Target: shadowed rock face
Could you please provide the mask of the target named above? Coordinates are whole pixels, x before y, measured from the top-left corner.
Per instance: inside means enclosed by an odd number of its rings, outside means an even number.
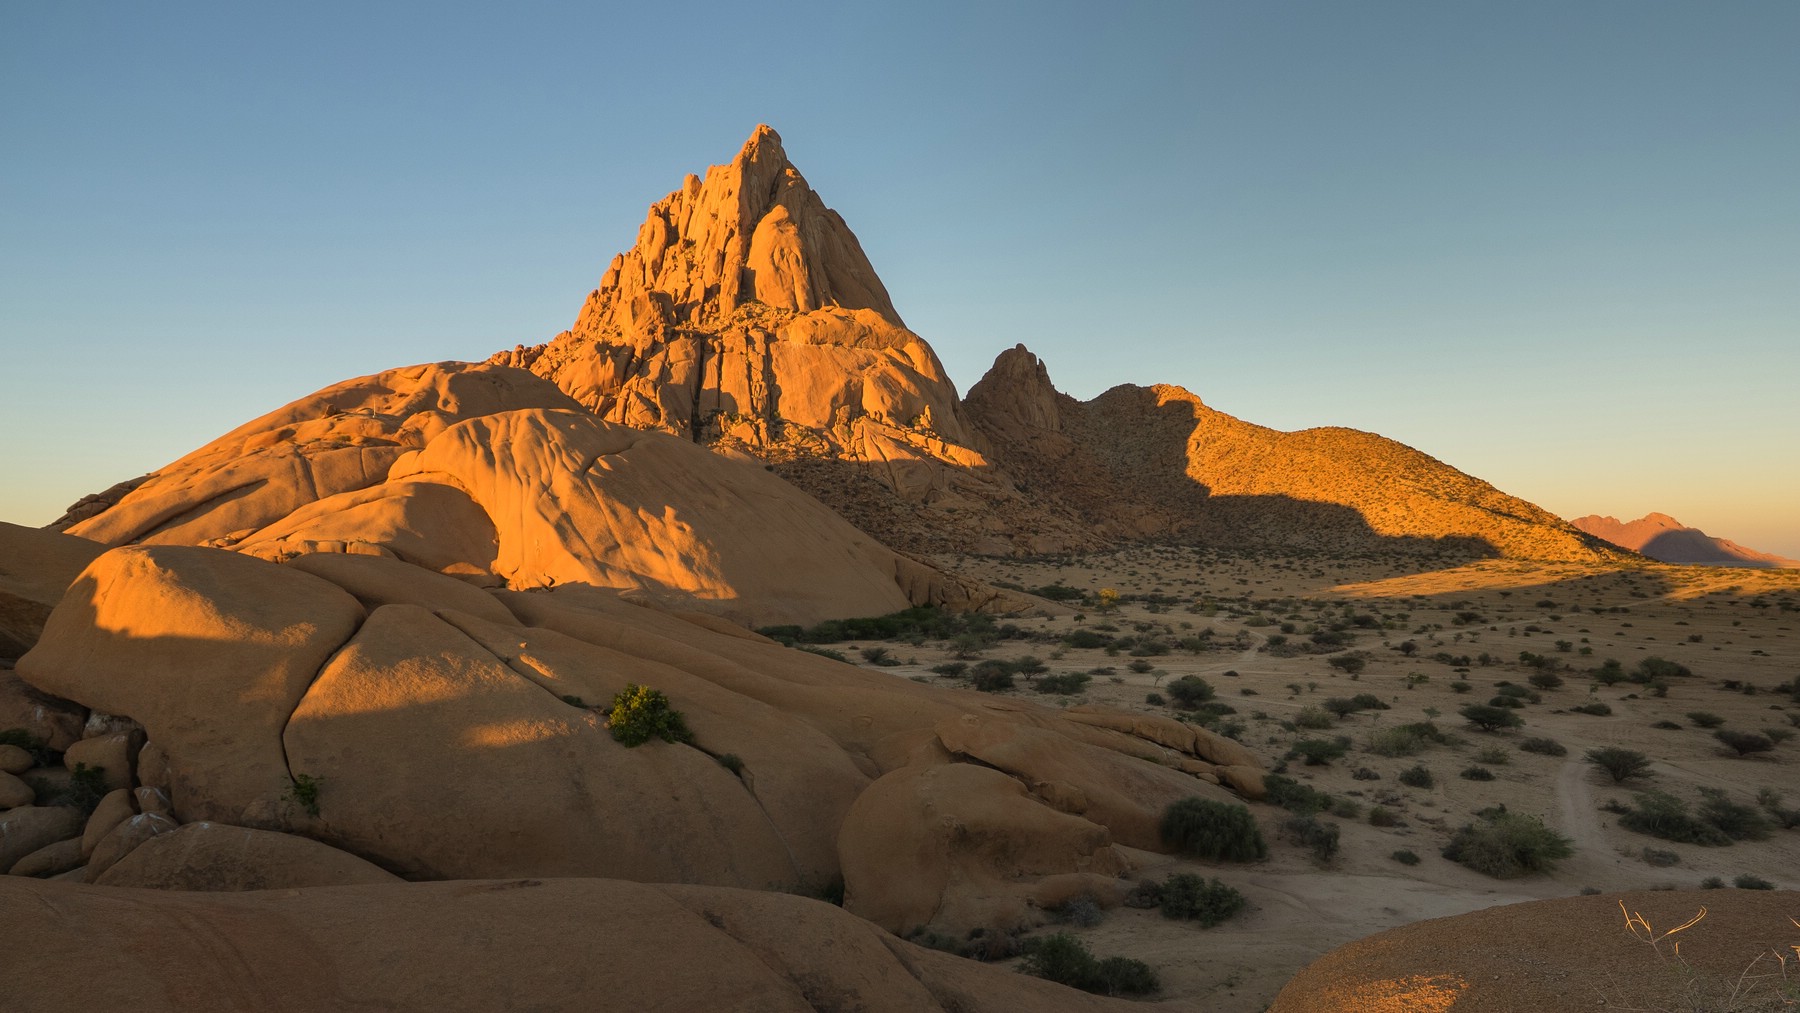
[[[909,945],[828,904],[793,896],[691,886],[657,886],[606,880],[524,880],[359,886],[221,894],[92,889],[0,876],[0,910],[33,911],[31,930],[9,945],[8,1008],[26,1013],[70,1009],[188,1010],[210,1008],[329,1012],[354,1008],[448,1013],[516,1009],[553,1011],[729,1009],[746,1013],[813,1013],[826,1009],[893,1013],[992,1010],[1074,1013],[1138,1009],[1135,1004],[1092,996],[1013,972]]]
[[[1598,559],[1610,549],[1541,509],[1395,441],[1350,429],[1324,428],[1288,433],[1259,427],[1210,408],[1185,389],[1169,385],[1116,387],[1085,403],[1056,392],[1042,363],[1021,345],[1000,354],[990,372],[970,390],[966,408],[991,445],[990,458],[1050,510],[1082,517],[1110,538],[1179,536],[1219,545],[1349,551],[1418,550],[1542,559]]]
[[[1634,521],[1623,522],[1612,516],[1589,515],[1570,521],[1576,528],[1611,543],[1666,563],[1775,568],[1800,567],[1799,561],[1753,550],[1727,539],[1710,536],[1665,514],[1653,512]]]

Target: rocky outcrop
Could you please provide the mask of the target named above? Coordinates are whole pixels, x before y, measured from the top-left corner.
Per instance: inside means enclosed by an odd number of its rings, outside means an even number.
[[[1104,541],[1173,536],[1212,545],[1276,550],[1448,552],[1455,555],[1584,560],[1616,558],[1611,549],[1539,508],[1395,441],[1350,429],[1324,428],[1285,433],[1250,424],[1214,410],[1188,391],[1170,385],[1116,387],[1085,403],[1055,392],[1043,364],[1021,346],[1002,353],[987,376],[971,389],[967,406],[977,428],[988,437],[992,462],[1033,493],[1047,513],[1081,518]]]
[[[987,475],[980,439],[971,434],[955,390],[930,346],[904,326],[884,287],[843,219],[824,205],[788,159],[774,130],[760,125],[731,163],[713,167],[652,207],[632,249],[615,257],[571,328],[546,344],[502,353],[491,361],[533,369],[603,419],[632,427],[661,430],[720,449],[741,450],[773,462],[812,461],[840,465],[832,479],[804,486],[836,508],[835,488],[860,471],[913,510],[942,513],[964,497],[998,498],[1010,493],[1004,482]]]
[[[882,614],[920,603],[971,609],[1005,607],[1010,597],[898,555],[751,460],[708,452],[685,440],[597,419],[543,379],[510,367],[448,363],[395,370],[329,387],[235,431],[158,472],[114,506],[70,528],[79,538],[28,532],[97,551],[88,538],[114,544],[205,544],[279,561],[321,553],[387,557],[477,584],[530,588],[577,582],[612,588],[758,625]],[[55,594],[31,590],[32,607],[46,614]],[[65,584],[74,574],[64,564],[50,584]]]
[[[1665,563],[1762,568],[1800,568],[1800,561],[1750,549],[1728,539],[1711,536],[1699,529],[1687,526],[1669,515],[1654,512],[1634,521],[1624,522],[1612,516],[1589,515],[1569,521],[1574,527],[1612,544]]]
[[[816,892],[841,878],[848,892],[872,899],[886,891],[893,825],[925,805],[954,810],[985,844],[911,848],[905,866],[940,884],[930,898],[865,903],[898,928],[1013,929],[1032,905],[1125,870],[1116,842],[1155,849],[1159,814],[1177,798],[1260,794],[1260,778],[1240,746],[1192,727],[1088,707],[1067,712],[1016,699],[931,687],[781,646],[709,615],[673,612],[584,583],[530,591],[482,590],[391,558],[305,555],[284,566],[225,549],[130,545],[104,553],[75,581],[18,670],[24,680],[121,720],[95,721],[89,743],[150,741],[117,765],[127,778],[88,822],[88,879],[181,880],[160,857],[153,873],[133,872],[201,820],[299,835],[410,879],[574,875]],[[683,714],[691,739],[624,746],[606,728],[611,702],[632,685],[655,687]],[[942,767],[924,794],[891,775]],[[80,820],[28,842],[32,851],[84,830]],[[223,880],[252,875],[227,861]]]
[[[1139,1008],[1016,973],[912,946],[833,906],[798,897],[714,888],[648,885],[608,880],[511,880],[219,893],[107,890],[0,877],[0,910],[32,911],[30,930],[8,940],[7,1009],[21,1013],[87,1009],[185,1011],[203,1008],[274,1009],[304,1013],[360,1008],[438,1013],[508,1009],[734,1010],[746,1013],[812,1013],[827,1009],[898,1013],[998,1010],[1099,1013]]]

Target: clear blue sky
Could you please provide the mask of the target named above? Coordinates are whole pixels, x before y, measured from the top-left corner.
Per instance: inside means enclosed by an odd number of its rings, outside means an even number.
[[[40,525],[81,494],[157,467],[252,417],[333,381],[409,362],[482,356],[566,328],[613,253],[630,245],[648,204],[735,151],[758,121],[775,125],[807,178],[855,229],[909,324],[930,341],[964,391],[1001,350],[1021,341],[1045,359],[1058,386],[1084,399],[1120,382],[1176,382],[1237,417],[1283,429],[1339,424],[1389,435],[1561,514],[1662,512],[1763,550],[1800,553],[1800,3],[1089,3],[721,4],[471,4],[9,3],[0,8],[0,434],[0,519]]]

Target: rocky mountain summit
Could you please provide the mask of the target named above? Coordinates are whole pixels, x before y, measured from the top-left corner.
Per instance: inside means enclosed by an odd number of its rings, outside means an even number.
[[[1173,538],[1246,548],[1429,552],[1588,560],[1614,552],[1546,512],[1392,440],[1341,428],[1282,434],[1218,413],[1178,386],[1120,387],[1084,404],[1055,391],[1042,364],[1022,346],[1004,352],[962,401],[927,342],[907,329],[856,238],[789,161],[774,130],[759,125],[737,156],[652,205],[633,248],[614,257],[571,328],[545,344],[498,353],[491,362],[528,368],[607,421],[671,433],[716,449],[753,455],[879,540],[905,550],[1028,554],[1104,548],[1142,539]]]
[[[1653,512],[1628,523],[1612,516],[1590,515],[1573,519],[1570,523],[1576,528],[1612,544],[1666,563],[1763,568],[1783,568],[1800,567],[1800,561],[1748,548],[1728,539],[1711,536],[1699,529],[1687,526],[1669,515]]]

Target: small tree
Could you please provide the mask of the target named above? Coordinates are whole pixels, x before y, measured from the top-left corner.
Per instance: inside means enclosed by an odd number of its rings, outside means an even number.
[[[1629,779],[1647,777],[1650,773],[1651,760],[1643,753],[1617,747],[1607,747],[1587,750],[1584,757],[1586,761],[1606,772],[1615,783],[1623,783]]]
[[[1174,700],[1177,707],[1190,710],[1212,699],[1215,694],[1214,688],[1205,680],[1197,676],[1188,675],[1172,681],[1167,688],[1169,696]]]
[[[1328,664],[1345,672],[1352,675],[1359,674],[1366,666],[1365,658],[1352,654],[1342,654],[1328,658]]]
[[[1459,712],[1462,717],[1485,732],[1492,732],[1523,726],[1523,720],[1514,710],[1491,705],[1471,704],[1461,708]]]

